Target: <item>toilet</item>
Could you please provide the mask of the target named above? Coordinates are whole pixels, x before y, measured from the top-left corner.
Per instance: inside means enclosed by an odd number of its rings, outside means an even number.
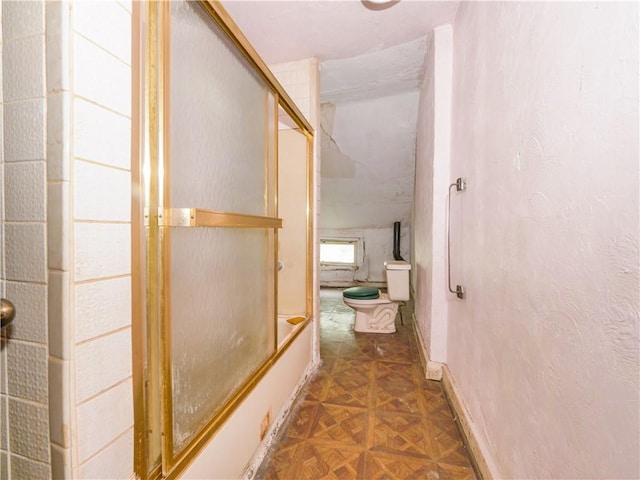
[[[354,331],[364,333],[392,333],[396,332],[395,319],[398,309],[398,302],[409,300],[409,272],[412,265],[403,261],[388,261],[384,263],[387,280],[387,293],[383,293],[376,287],[351,287],[343,291],[343,302],[356,311]]]

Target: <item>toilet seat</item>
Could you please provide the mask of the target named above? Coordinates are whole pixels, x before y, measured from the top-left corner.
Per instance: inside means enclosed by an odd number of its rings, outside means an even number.
[[[361,299],[363,298],[357,299],[351,298],[344,296],[343,300],[345,304],[349,305],[358,306],[368,306],[382,304],[392,303],[387,294],[381,293],[380,292],[379,297],[370,299]]]
[[[373,300],[379,298],[380,294],[380,290],[375,287],[353,287],[343,290],[343,297],[350,299],[357,300]]]

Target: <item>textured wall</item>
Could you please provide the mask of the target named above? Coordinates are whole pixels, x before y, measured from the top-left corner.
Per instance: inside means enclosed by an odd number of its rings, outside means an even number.
[[[429,362],[428,369],[430,378],[440,378],[440,364],[446,362],[447,350],[447,318],[448,304],[452,299],[447,286],[446,261],[446,205],[448,192],[451,137],[452,26],[448,24],[436,28],[429,42],[426,56],[427,74],[421,89],[421,96],[417,143],[414,209],[416,228],[415,234],[416,254],[415,282],[416,302],[416,316]]]
[[[458,253],[454,273],[468,291],[467,299],[450,303],[448,358],[450,370],[474,421],[479,440],[495,464],[497,478],[639,478],[638,247],[638,3],[466,3],[461,6],[454,25],[453,127],[451,175],[468,177],[468,190],[454,202],[454,240]]]
[[[432,286],[433,252],[432,232],[433,218],[433,171],[435,100],[434,59],[435,47],[432,33],[427,39],[427,47],[425,61],[425,75],[420,91],[420,99],[417,123],[416,146],[416,155],[413,215],[413,248],[412,283],[415,295],[415,314],[422,337],[422,342],[426,350],[427,358],[430,358]]]
[[[47,200],[47,171],[46,132],[47,78],[45,72],[45,2],[31,2],[2,2],[2,42],[2,79],[0,115],[0,180],[4,185],[0,246],[2,269],[0,273],[0,293],[15,304],[17,313],[14,322],[3,330],[3,338],[0,342],[0,479],[51,478],[48,411],[49,397],[48,383],[47,280]]]
[[[414,41],[388,49],[351,58],[324,62],[322,66],[322,119],[321,138],[322,168],[320,236],[336,238],[357,237],[362,239],[366,246],[366,257],[357,271],[322,267],[320,280],[323,285],[351,285],[354,281],[385,282],[384,261],[393,259],[393,223],[399,220],[402,224],[401,253],[406,260],[410,259],[410,238],[417,111],[419,80],[423,72],[425,40],[421,38]],[[395,59],[394,68],[389,67],[389,58]]]
[[[393,227],[395,221],[409,222],[413,192],[413,179],[418,92],[415,90],[377,98],[323,105],[322,114],[322,205],[321,228],[336,229],[356,229]]]

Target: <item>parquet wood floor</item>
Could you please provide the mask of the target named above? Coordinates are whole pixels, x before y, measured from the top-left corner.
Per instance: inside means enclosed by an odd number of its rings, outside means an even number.
[[[412,302],[403,307],[404,325],[396,318],[397,334],[365,334],[353,332],[354,312],[342,302],[342,290],[321,290],[321,355],[323,365],[296,401],[289,418],[254,478],[268,480],[315,480],[326,479],[345,480],[476,479],[440,383],[424,380],[411,323]]]

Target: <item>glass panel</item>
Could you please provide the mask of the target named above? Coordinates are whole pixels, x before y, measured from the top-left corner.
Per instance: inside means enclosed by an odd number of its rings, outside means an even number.
[[[275,339],[274,270],[274,230],[217,228],[176,228],[171,230],[171,297],[174,453],[178,453],[274,350]]]
[[[267,182],[272,175],[265,171],[265,158],[272,146],[267,134],[275,121],[272,111],[267,108],[270,93],[262,80],[221,30],[197,2],[172,2],[170,87],[171,127],[171,206],[179,208],[191,207],[257,215],[269,215],[267,203],[268,192]]]
[[[287,315],[306,316],[307,278],[307,238],[308,230],[307,207],[307,137],[298,129],[293,129],[283,122],[281,117],[278,141],[278,216],[283,219],[283,228],[278,231],[278,259],[283,267],[278,274],[278,315]]]

